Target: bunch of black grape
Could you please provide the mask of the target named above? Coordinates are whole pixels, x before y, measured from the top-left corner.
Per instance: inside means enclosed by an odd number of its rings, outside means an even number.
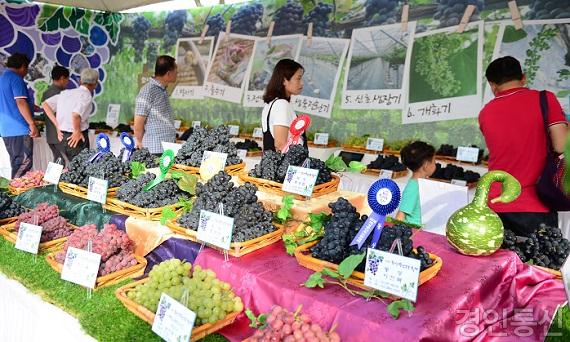
[[[281,35],[295,33],[299,33],[299,29],[303,27],[303,15],[304,11],[302,7],[299,2],[288,0],[286,4],[278,9],[274,14],[273,17],[275,24],[273,33],[276,35]]]
[[[0,219],[10,218],[15,217],[19,215],[25,211],[23,207],[12,199],[7,193],[0,191]]]
[[[238,152],[234,143],[230,141],[229,127],[222,125],[210,130],[200,127],[196,127],[188,139],[183,145],[179,151],[175,159],[176,164],[188,165],[195,167],[199,167],[202,161],[204,151],[210,151],[214,152],[227,153],[226,166],[239,164],[243,161],[238,156]]]
[[[457,147],[456,149],[453,145],[447,144],[442,144],[436,152],[437,155],[445,156],[449,156],[454,157],[457,155]]]
[[[175,45],[185,25],[187,18],[187,10],[174,10],[176,11],[169,12],[165,20],[165,32],[163,40],[163,47],[168,50],[171,46]]]
[[[440,21],[439,27],[445,27],[454,26],[459,24],[468,5],[475,5],[476,8],[469,21],[476,21],[480,19],[479,15],[484,6],[484,0],[439,0],[436,12],[433,17],[436,20]]]
[[[367,20],[367,25],[389,24],[396,23],[397,18],[399,11],[399,0],[365,0],[365,16]]]
[[[249,176],[271,180],[279,183],[283,183],[289,166],[303,166],[304,162],[308,159],[308,166],[306,163],[306,167],[319,170],[319,172],[316,184],[320,184],[328,182],[332,179],[331,171],[324,162],[316,158],[310,158],[308,150],[301,145],[295,144],[297,145],[291,145],[287,153],[283,154],[279,152],[271,151],[264,151],[261,161],[250,171]]]
[[[509,230],[505,230],[502,248],[514,251],[523,262],[531,262],[535,265],[550,268],[558,271],[570,253],[570,243],[567,239],[563,238],[560,228],[554,227],[550,227],[542,223],[536,232],[526,237],[517,237],[515,233]]]
[[[89,177],[93,177],[108,180],[108,188],[119,187],[128,181],[131,173],[130,166],[123,162],[112,153],[106,153],[93,163],[86,165],[83,172],[84,178],[78,185],[85,187],[88,186]]]
[[[553,19],[566,18],[570,17],[570,1],[550,0],[530,0],[529,5],[530,10],[528,14],[528,19]]]
[[[151,154],[147,148],[143,148],[139,149],[135,149],[132,153],[130,159],[126,163],[134,162],[138,162],[144,164],[146,168],[154,168],[159,166],[159,158]],[[123,147],[119,154],[119,158],[122,158],[125,149]]]
[[[241,142],[237,142],[235,145],[237,149],[241,149],[249,151],[256,151],[261,150],[258,143],[256,141],[249,139],[245,139],[245,141]]]
[[[135,179],[131,179],[120,187],[117,191],[116,197],[120,200],[131,204],[141,208],[157,208],[175,204],[182,198],[187,197],[187,196],[178,186],[174,180],[170,179],[164,180],[147,191],[142,190],[146,185],[157,177],[152,173],[143,173]]]
[[[84,174],[87,167],[90,166],[89,161],[90,157],[96,152],[90,150],[86,148],[82,150],[79,154],[72,159],[67,167],[68,170],[61,175],[61,181],[64,182],[74,184],[80,184],[84,182],[85,176]]]
[[[157,42],[152,42],[148,44],[148,46],[146,56],[146,63],[149,64],[154,65],[155,62],[158,56],[159,43]]]
[[[398,157],[394,156],[390,156],[378,155],[378,157],[366,166],[370,169],[387,170],[391,170],[397,172],[406,170],[406,167],[401,163],[399,161]]]
[[[272,213],[264,209],[263,205],[257,201],[256,190],[256,186],[249,183],[236,187],[231,181],[231,176],[226,173],[221,171],[205,184],[198,183],[196,190],[196,199],[191,210],[180,217],[177,221],[180,226],[195,230],[197,229],[201,210],[205,210],[218,213],[221,203],[223,207],[223,215],[234,218],[234,229],[232,239],[233,242],[240,242],[251,240],[275,231],[272,221],[273,216]]]
[[[330,27],[329,17],[333,10],[333,5],[319,2],[308,14],[303,20],[307,27],[309,23],[313,23],[313,34],[316,36],[326,36],[326,32]]]
[[[141,61],[145,45],[145,43],[149,36],[149,31],[151,27],[150,21],[144,16],[140,15],[135,18],[132,25],[133,30],[132,35],[133,40],[132,45],[135,51],[135,62],[139,62]]]
[[[250,5],[243,5],[232,15],[231,20],[231,32],[248,35],[253,35],[257,28],[257,24],[262,20],[264,9],[263,5],[259,3],[254,3]]]
[[[440,163],[436,163],[436,169],[434,173],[429,178],[448,180],[464,180],[468,183],[473,183],[478,181],[480,177],[479,173],[468,170],[463,169],[462,167],[451,164],[449,164],[445,167],[442,167]]]
[[[218,36],[220,32],[225,32],[225,21],[221,13],[219,13],[212,16],[207,19],[206,23],[208,27],[207,35],[216,37]]]

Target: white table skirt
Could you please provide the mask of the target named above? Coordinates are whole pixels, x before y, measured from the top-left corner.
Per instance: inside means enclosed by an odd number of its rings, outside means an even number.
[[[30,292],[21,284],[14,280],[8,278],[0,272],[0,341],[44,342],[45,341],[94,342],[93,338],[85,334],[76,318],[73,317],[61,309],[44,301],[38,296]]]

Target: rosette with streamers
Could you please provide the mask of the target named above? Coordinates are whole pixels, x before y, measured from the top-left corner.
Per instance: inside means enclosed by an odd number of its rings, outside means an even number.
[[[291,145],[298,144],[302,134],[306,131],[310,124],[311,120],[308,115],[304,114],[304,115],[299,116],[291,123],[290,130],[290,135],[287,142],[282,151],[282,153],[286,153]]]
[[[97,152],[96,154],[92,156],[89,160],[90,163],[93,163],[99,159],[105,154],[110,152],[110,141],[109,137],[105,134],[103,133],[99,133],[96,138]]]
[[[400,191],[396,183],[390,179],[380,179],[373,183],[368,192],[368,203],[373,211],[368,218],[352,241],[350,245],[357,245],[360,250],[369,235],[374,231],[374,234],[369,248],[375,248],[379,240],[385,220],[386,216],[394,211],[398,208],[400,201]]]
[[[147,184],[143,189],[144,192],[149,190],[164,180],[170,168],[174,162],[175,157],[173,150],[165,150],[160,159],[159,167],[160,169],[160,174],[152,181]]]
[[[135,144],[133,139],[128,133],[124,132],[122,132],[120,136],[120,139],[125,149],[122,156],[122,161],[123,163],[129,160],[131,160],[130,159],[135,147]]]

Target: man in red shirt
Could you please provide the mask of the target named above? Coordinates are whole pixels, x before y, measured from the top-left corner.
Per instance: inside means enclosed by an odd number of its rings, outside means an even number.
[[[524,87],[526,80],[519,61],[509,55],[493,61],[486,70],[486,77],[495,97],[479,113],[479,125],[489,150],[489,170],[502,170],[511,174],[521,183],[522,189],[521,196],[511,203],[489,203],[490,207],[500,215],[506,229],[510,229],[518,235],[526,236],[536,231],[542,222],[552,226],[558,226],[558,214],[545,206],[538,198],[536,192],[536,183],[544,168],[547,155],[547,139],[551,139],[553,147],[556,152],[562,153],[567,136],[567,122],[559,102],[553,93],[547,91],[549,136],[546,135],[540,106],[539,91]],[[492,199],[500,195],[501,188],[499,183],[494,183],[488,198]]]

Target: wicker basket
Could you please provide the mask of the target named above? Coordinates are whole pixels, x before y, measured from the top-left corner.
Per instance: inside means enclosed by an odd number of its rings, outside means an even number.
[[[12,218],[8,218],[0,219],[0,226],[3,226],[17,221],[18,217],[10,217]]]
[[[248,182],[253,184],[257,186],[258,190],[263,192],[276,194],[282,196],[289,194],[281,189],[284,184],[268,180],[249,176],[247,173],[243,172],[238,174],[239,180],[243,183]],[[332,175],[332,180],[326,183],[320,184],[315,186],[313,190],[312,198],[323,196],[323,195],[335,192],[338,190],[339,183],[340,181],[340,177],[336,175]],[[294,194],[294,198],[298,200],[309,200],[304,196]]]
[[[383,154],[383,151],[367,150],[364,146],[346,145],[342,145],[342,150],[349,152],[353,152],[367,154],[377,154],[375,155]]]
[[[155,221],[159,221],[161,218],[163,209],[167,208],[171,208],[175,213],[180,213],[182,209],[182,205],[177,203],[172,205],[156,208],[141,208],[126,202],[121,201],[116,198],[107,199],[104,209],[129,216]]]
[[[156,314],[152,312],[145,307],[128,298],[127,293],[135,289],[137,285],[141,285],[147,282],[149,278],[144,278],[144,279],[128,284],[119,288],[114,292],[119,301],[122,302],[125,307],[135,315],[152,326]],[[213,324],[209,323],[193,328],[191,336],[191,341],[196,341],[201,339],[233,323],[239,314],[240,313],[235,312],[230,314],[229,314],[223,319]]]
[[[396,171],[392,173],[392,175],[391,179],[396,179],[400,178],[407,177],[408,173],[407,169],[403,171]],[[376,169],[366,169],[365,174],[376,176],[380,176],[378,175],[384,170]]]
[[[59,182],[58,186],[62,192],[78,197],[85,199],[87,199],[87,193],[88,189],[74,184],[62,182]],[[109,198],[114,197],[116,193],[119,188],[117,187],[113,187],[115,188],[109,188],[107,192],[107,197]]]
[[[38,252],[48,253],[56,251],[60,249],[67,240],[67,236],[62,238],[56,239],[51,241],[43,242],[39,244]],[[17,232],[15,232],[15,222],[6,225],[0,226],[0,235],[4,236],[4,239],[14,244],[16,243],[17,237]],[[77,226],[67,223],[73,230],[77,228]]]
[[[255,151],[248,151],[246,155],[246,157],[261,157],[263,155],[263,151],[262,150],[259,150]]]
[[[469,188],[467,189],[472,189],[476,187],[478,183],[479,182],[471,182],[466,184],[466,186]],[[451,181],[449,180],[433,178],[428,178],[431,180],[437,181],[440,182],[451,183]]]
[[[173,164],[172,169],[172,170],[179,171],[191,174],[199,174],[199,167],[195,167],[179,164]],[[241,172],[245,169],[245,164],[244,162],[237,164],[224,167],[224,171],[231,175],[235,175]]]
[[[400,157],[401,153],[399,150],[396,150],[384,149],[382,153],[385,155],[394,156]]]
[[[284,232],[284,226],[274,223],[274,225],[277,229],[275,231],[254,239],[243,242],[234,242],[230,244],[230,249],[228,250],[228,254],[235,257],[240,257],[253,252],[281,240],[281,238]],[[194,242],[198,242],[197,235],[197,231],[179,226],[175,220],[169,220],[166,225],[170,228],[171,231],[184,237]],[[208,245],[210,247],[217,250],[223,251],[223,249],[214,246]]]
[[[144,274],[144,270],[147,263],[146,259],[135,254],[133,254],[138,263],[137,265],[131,266],[121,270],[114,272],[104,276],[100,276],[96,278],[95,290],[105,287],[113,285],[122,281],[129,278],[133,278],[138,277]],[[47,263],[56,271],[59,273],[62,271],[63,265],[57,262],[55,258],[56,252],[52,252],[47,255],[46,258]]]
[[[314,258],[311,254],[309,250],[311,247],[318,243],[318,241],[313,241],[311,242],[300,246],[295,249],[295,257],[300,265],[311,270],[318,272],[325,268],[332,269],[330,270],[338,271],[338,265],[325,261]],[[432,266],[421,272],[419,280],[419,285],[423,284],[435,277],[442,267],[443,261],[439,256],[432,254],[428,254],[433,262]],[[347,282],[359,288],[368,290],[371,289],[364,285],[364,273],[356,271],[354,271]]]
[[[32,189],[45,186],[50,184],[45,184],[36,186],[21,188],[17,188],[9,185],[8,187],[8,191],[13,195],[16,196],[26,192]]]
[[[559,279],[562,279],[562,273],[559,271],[545,267],[535,265],[531,265],[533,266],[544,271],[554,275]]]

